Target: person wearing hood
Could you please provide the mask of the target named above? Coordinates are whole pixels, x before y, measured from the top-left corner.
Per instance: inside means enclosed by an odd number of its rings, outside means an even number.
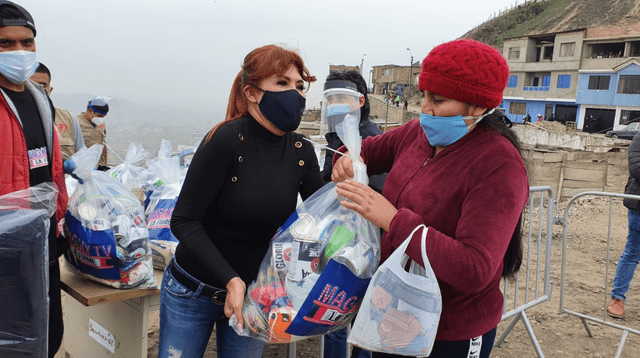
[[[370,104],[368,99],[366,82],[359,72],[354,70],[345,71],[331,71],[326,79],[322,110],[322,121],[325,133],[324,135],[329,148],[336,150],[343,145],[335,130],[335,126],[343,120],[346,115],[350,113],[359,118],[359,132],[362,139],[383,133],[369,118],[370,112]],[[326,183],[331,181],[332,165],[332,159],[335,152],[330,150],[326,150],[322,176]],[[369,176],[369,186],[381,194],[386,174]],[[345,104],[350,104],[349,109]]]
[[[48,356],[53,357],[60,347],[63,334],[63,323],[61,303],[60,270],[58,258],[63,252],[58,252],[59,223],[64,217],[68,200],[62,166],[62,156],[54,123],[54,107],[44,89],[28,79],[35,73],[37,67],[35,38],[36,32],[34,20],[26,9],[10,1],[0,1],[0,130],[2,134],[0,142],[0,196],[47,182],[53,182],[58,188],[56,211],[50,220],[49,238],[49,312],[48,335]],[[25,300],[35,300],[32,295],[38,290],[34,289],[19,293],[13,298],[10,290],[6,290],[3,295],[1,324],[0,331],[8,322],[13,329],[26,320],[32,312],[25,312]],[[0,348],[8,348],[10,353],[15,344],[4,341]],[[36,266],[36,262],[22,263]],[[0,349],[0,356],[5,356],[1,352],[7,352]],[[46,322],[37,322],[43,326]]]
[[[76,118],[81,128],[85,146],[88,148],[95,144],[99,144],[104,145],[102,154],[98,163],[97,164],[98,170],[108,170],[107,161],[106,130],[104,120],[109,110],[108,102],[108,98],[101,96],[96,96],[88,102],[86,111],[76,116]]]

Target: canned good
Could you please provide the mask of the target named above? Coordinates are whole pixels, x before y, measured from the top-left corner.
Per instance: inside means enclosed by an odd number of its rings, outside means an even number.
[[[79,205],[78,206],[78,215],[79,213],[81,219],[88,221],[91,221],[96,218],[96,208],[92,205],[86,202]]]
[[[374,255],[374,251],[372,246],[364,241],[360,241],[354,246],[344,246],[332,257],[335,261],[344,265],[358,277],[368,277],[372,275],[372,266],[375,258]]]
[[[316,225],[314,217],[307,213],[304,213],[299,215],[298,219],[291,225],[290,231],[295,241],[304,242],[316,242],[317,240],[314,234],[315,234]]]
[[[119,234],[122,235],[126,235],[129,231],[132,226],[132,222],[130,218],[128,216],[124,215],[118,215],[113,222],[111,227],[114,233],[114,236]]]
[[[94,219],[89,226],[91,230],[96,231],[104,231],[109,229],[110,227],[110,223],[108,220],[102,219]]]
[[[273,243],[272,248],[272,267],[278,272],[287,272],[290,264],[292,252],[292,244],[289,242],[281,242],[277,243]]]
[[[322,254],[322,243],[318,242],[312,243],[293,241],[292,245],[291,258],[287,278],[293,281],[300,281],[309,275],[312,274],[318,273],[320,266],[320,258]]]

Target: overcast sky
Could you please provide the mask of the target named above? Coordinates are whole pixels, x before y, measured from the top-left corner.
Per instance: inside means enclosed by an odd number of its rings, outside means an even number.
[[[137,102],[171,104],[177,106],[211,110],[212,119],[224,116],[230,88],[245,55],[255,48],[267,44],[285,44],[298,50],[312,74],[318,78],[307,95],[307,109],[318,105],[321,99],[321,89],[331,64],[359,66],[364,57],[364,73],[368,83],[371,66],[390,64],[409,65],[412,54],[415,61],[422,60],[434,46],[459,37],[494,14],[523,1],[493,0],[489,2],[473,0],[428,1],[424,0],[361,1],[343,0],[116,0],[14,0],[32,13],[36,26],[37,58],[52,70],[53,101],[56,95],[80,92],[126,99]]]

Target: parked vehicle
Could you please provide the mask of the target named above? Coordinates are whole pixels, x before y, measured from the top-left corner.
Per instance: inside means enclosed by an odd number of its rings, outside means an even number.
[[[618,126],[614,129],[606,132],[606,137],[625,139],[632,140],[636,133],[640,132],[640,122],[635,122],[629,124],[625,126]]]

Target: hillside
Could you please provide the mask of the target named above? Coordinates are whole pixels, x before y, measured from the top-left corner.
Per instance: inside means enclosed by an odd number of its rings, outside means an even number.
[[[500,49],[505,39],[515,37],[568,31],[589,28],[626,27],[629,32],[640,34],[640,2],[636,0],[549,0],[536,2],[531,1],[489,21],[464,34],[461,38],[471,38],[491,45]]]

